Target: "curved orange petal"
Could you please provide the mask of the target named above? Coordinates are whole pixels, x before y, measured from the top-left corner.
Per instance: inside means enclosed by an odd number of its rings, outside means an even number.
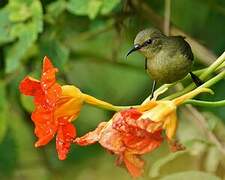
[[[43,66],[42,70],[41,81],[43,84],[42,83],[42,88],[46,88],[46,89],[50,87],[52,84],[56,82],[55,73],[58,72],[58,69],[53,66],[49,58],[45,56],[43,62]]]
[[[52,64],[50,60],[46,57],[45,57],[43,61],[43,69],[41,77],[41,87],[44,93],[45,97],[46,106],[50,106],[51,107],[55,106],[56,102],[60,96],[61,96],[62,92],[61,86],[57,83],[56,82],[56,77],[55,75],[58,70]]]
[[[81,137],[76,138],[74,141],[74,143],[79,144],[81,146],[85,146],[96,143],[98,141],[99,141],[102,130],[105,126],[106,126],[107,122],[101,122],[95,130],[88,133]]]
[[[72,142],[73,140],[76,136],[76,130],[74,126],[66,120],[62,119],[59,120],[59,125],[57,133],[56,142],[56,147],[58,154],[59,159],[62,160],[66,159],[68,153]]]
[[[124,159],[123,159],[127,168],[129,172],[132,176],[133,177],[137,177],[141,176],[141,175],[143,171],[144,163],[145,162],[136,155],[128,153],[124,153]]]
[[[52,111],[48,109],[41,107],[43,106],[38,106],[32,114],[31,118],[35,125],[35,134],[38,138],[38,140],[35,144],[36,148],[37,147],[45,145],[51,141],[55,134],[57,129],[57,122],[54,121],[54,119]]]
[[[50,59],[46,56],[45,56],[43,60],[43,71],[46,71],[50,69],[53,69],[54,67],[52,64]]]
[[[101,145],[102,146],[111,152],[115,153],[116,154],[120,154],[124,152],[126,148],[123,143],[121,133],[114,129],[111,124],[105,128],[104,129],[101,133],[101,135],[99,141],[99,142]]]
[[[133,154],[144,154],[152,151],[160,146],[163,140],[162,135],[162,130],[155,132],[154,134],[148,133],[144,136],[134,136],[131,134],[125,135],[123,139],[124,144],[127,148],[127,152],[128,151]]]
[[[40,81],[39,81],[28,76],[24,78],[21,82],[19,86],[19,89],[22,94],[29,96],[35,96],[40,95],[41,92],[41,88]]]
[[[95,130],[88,133],[81,137],[76,138],[73,142],[79,145],[84,146],[96,143],[96,142],[100,142],[98,143],[102,145],[101,146],[105,148],[111,152],[118,154],[122,153],[125,149],[125,148],[121,139],[121,134],[116,130],[112,128],[112,122],[111,121],[107,122],[101,122]]]

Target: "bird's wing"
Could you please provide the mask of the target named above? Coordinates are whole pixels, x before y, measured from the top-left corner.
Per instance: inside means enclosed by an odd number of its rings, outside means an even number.
[[[194,58],[194,56],[192,52],[191,47],[185,40],[185,37],[181,36],[170,36],[171,41],[173,41],[173,46],[175,46],[174,49],[178,50],[188,59],[193,60]]]

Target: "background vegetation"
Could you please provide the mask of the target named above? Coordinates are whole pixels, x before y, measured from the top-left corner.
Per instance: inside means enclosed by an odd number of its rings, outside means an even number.
[[[30,113],[32,109],[31,99],[20,95],[18,88],[18,84],[25,75],[29,74],[39,78],[42,60],[45,55],[49,56],[59,69],[58,78],[61,83],[77,85],[84,92],[118,105],[135,104],[142,102],[150,93],[151,81],[144,70],[144,63],[143,56],[136,52],[125,62],[125,54],[132,47],[135,34],[144,28],[153,26],[163,30],[164,21],[163,16],[167,15],[171,22],[171,34],[186,34],[187,40],[191,43],[195,56],[195,69],[203,67],[213,62],[225,49],[225,0],[219,0],[161,0],[49,0],[0,0],[0,179],[24,179],[31,180],[59,179],[93,180],[118,179],[125,180],[131,178],[125,170],[114,165],[114,158],[97,145],[81,148],[76,146],[72,146],[70,155],[66,161],[58,161],[54,142],[43,148],[39,149],[34,148],[35,138],[33,132],[34,127],[30,119]],[[207,108],[195,109],[183,106],[180,110],[180,122],[177,136],[187,148],[185,152],[171,153],[165,145],[145,157],[147,164],[144,177],[139,179],[161,179],[165,180],[184,179],[219,179],[225,178],[225,108]],[[79,118],[75,121],[79,136],[92,129],[101,121],[109,119],[112,113],[88,106],[84,107]],[[225,80],[212,87],[217,94],[210,99],[217,100],[225,99]],[[169,16],[168,10],[171,10],[171,16]]]

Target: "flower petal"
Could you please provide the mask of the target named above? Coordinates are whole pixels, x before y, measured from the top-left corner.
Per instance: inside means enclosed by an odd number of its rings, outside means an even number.
[[[45,104],[43,105],[51,107],[55,106],[57,100],[61,95],[62,92],[61,87],[57,82],[56,84],[56,79],[55,74],[58,70],[52,64],[50,60],[46,57],[44,59],[43,65],[43,69],[41,79],[41,87],[44,93],[45,97]]]
[[[100,135],[99,143],[105,148],[111,152],[116,153],[114,154],[119,154],[123,153],[126,149],[126,147],[124,145],[122,138],[121,133],[116,130],[112,127],[112,123],[110,122],[103,130]]]
[[[59,101],[57,101],[55,115],[56,118],[59,118],[63,116],[68,116],[72,117],[68,120],[70,121],[77,118],[80,112],[81,108],[83,104],[83,99],[82,94],[79,89],[73,86],[65,85],[67,86],[62,86],[62,94]]]
[[[61,91],[61,86],[58,84],[56,83],[49,88],[50,89],[45,90],[45,100],[46,104],[45,105],[50,107],[51,108],[55,108],[57,102],[61,95],[62,89]]]
[[[144,165],[144,161],[142,160],[136,155],[128,153],[125,153],[124,156],[124,161],[127,168],[129,172],[132,176],[132,177],[136,177],[135,178],[140,176],[142,174]]]
[[[129,109],[131,110],[126,110],[121,112],[114,116],[113,121],[113,128],[117,130],[121,133],[120,135],[124,144],[125,148],[126,146],[126,151],[132,152],[134,154],[143,154],[151,151],[158,147],[162,142],[163,140],[162,135],[161,137],[162,130],[160,129],[153,133],[147,132],[146,128],[150,125],[148,124],[155,123],[149,120],[138,119],[143,114],[138,111],[134,109]]]
[[[177,126],[177,118],[176,111],[173,112],[166,117],[165,116],[165,121],[163,127],[166,131],[166,133],[167,137],[171,140],[176,132]]]
[[[136,135],[140,128],[136,126],[136,120],[143,114],[135,109],[128,109],[115,114],[112,119],[113,119],[113,128],[121,132],[126,133],[133,133],[131,134]]]
[[[74,126],[66,120],[62,119],[59,120],[59,125],[57,133],[56,142],[56,147],[58,154],[59,159],[62,160],[66,159],[66,157],[69,151],[71,144],[73,140],[76,136],[76,130]]]
[[[35,125],[35,135],[39,138],[37,142],[35,143],[35,147],[37,147],[45,145],[51,141],[55,134],[57,129],[57,122],[54,121],[54,119],[52,111],[41,106],[37,106],[35,110],[32,114],[31,118]]]
[[[41,88],[40,81],[37,80],[32,78],[32,77],[27,76],[27,77],[24,78],[21,82],[19,86],[19,89],[22,94],[29,96],[37,96],[41,94],[42,93]]]
[[[63,85],[62,88],[62,96],[65,97],[71,97],[78,98],[82,98],[83,95],[81,91],[77,87],[70,85]]]
[[[47,59],[49,58],[45,56],[43,62],[43,66],[41,78],[41,84],[43,89],[47,89],[53,84],[56,82],[55,73],[58,72],[58,69],[53,66],[50,60],[51,59]]]
[[[134,136],[131,134],[127,134],[123,139],[124,144],[127,148],[127,152],[128,151],[133,154],[144,154],[152,151],[160,146],[163,140],[162,135],[162,130],[160,130],[153,133],[154,134],[148,133],[147,133],[142,137]]]
[[[81,145],[79,146],[84,146],[96,143],[98,141],[99,141],[102,130],[105,126],[106,126],[107,122],[101,122],[95,130],[88,133],[81,137],[76,138],[74,141],[74,143]]]
[[[149,119],[155,122],[157,122],[164,121],[165,117],[172,112],[176,111],[176,104],[172,101],[159,101],[157,106],[156,106],[148,111],[144,112],[142,116],[139,118],[145,119]]]

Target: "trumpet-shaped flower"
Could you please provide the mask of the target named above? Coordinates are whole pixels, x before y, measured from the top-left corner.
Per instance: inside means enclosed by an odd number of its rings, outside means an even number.
[[[45,56],[43,63],[43,70],[40,81],[32,78],[28,76],[24,78],[20,84],[19,89],[24,95],[33,96],[34,98],[35,109],[32,114],[31,118],[35,125],[35,135],[39,138],[35,145],[37,147],[45,145],[51,141],[53,137],[57,134],[56,139],[56,147],[58,154],[59,159],[65,159],[70,147],[71,142],[76,136],[76,128],[69,122],[77,117],[80,111],[81,107],[83,103],[83,99],[82,94],[79,89],[73,86],[61,86],[57,83],[55,78],[55,74],[58,70],[52,65],[49,59]]]
[[[178,106],[187,100],[194,97],[195,96],[202,92],[213,92],[209,89],[205,88],[198,88],[188,93],[173,100],[166,100],[156,101],[150,102],[144,105],[139,108],[140,111],[144,111],[142,117],[141,115],[139,119],[144,120],[149,120],[155,123],[148,124],[150,125],[145,129],[149,132],[153,133],[159,129],[164,129],[166,133],[166,135],[169,141],[174,137],[177,127],[177,120],[178,122],[176,110]]]
[[[147,153],[152,151],[160,145],[163,139],[161,135],[162,130],[158,130],[153,133],[148,133],[145,129],[139,127],[146,127],[153,122],[146,120],[138,120],[143,114],[135,109],[130,109],[119,112],[114,115],[110,121],[100,123],[98,127],[93,131],[88,133],[80,138],[76,138],[74,142],[82,146],[84,146],[98,142],[105,148],[114,154],[118,155],[117,163],[120,164],[124,162],[126,167],[132,176],[136,177],[141,175],[144,164],[144,160],[140,159],[140,155]]]
[[[86,94],[82,93],[77,87],[69,85],[60,86],[56,81],[55,75],[58,70],[54,67],[49,59],[45,56],[43,63],[43,69],[40,81],[28,76],[24,78],[20,84],[19,88],[21,93],[25,95],[34,97],[35,110],[33,112],[31,117],[35,125],[35,134],[38,138],[38,140],[35,144],[36,148],[45,145],[51,141],[53,137],[57,134],[56,139],[56,147],[58,154],[59,159],[65,159],[70,147],[72,141],[76,136],[76,131],[75,127],[71,123],[71,121],[77,118],[80,112],[82,106],[84,102],[92,105],[104,108],[111,110],[116,110],[121,107],[113,106],[112,104],[102,101],[91,96]]]

